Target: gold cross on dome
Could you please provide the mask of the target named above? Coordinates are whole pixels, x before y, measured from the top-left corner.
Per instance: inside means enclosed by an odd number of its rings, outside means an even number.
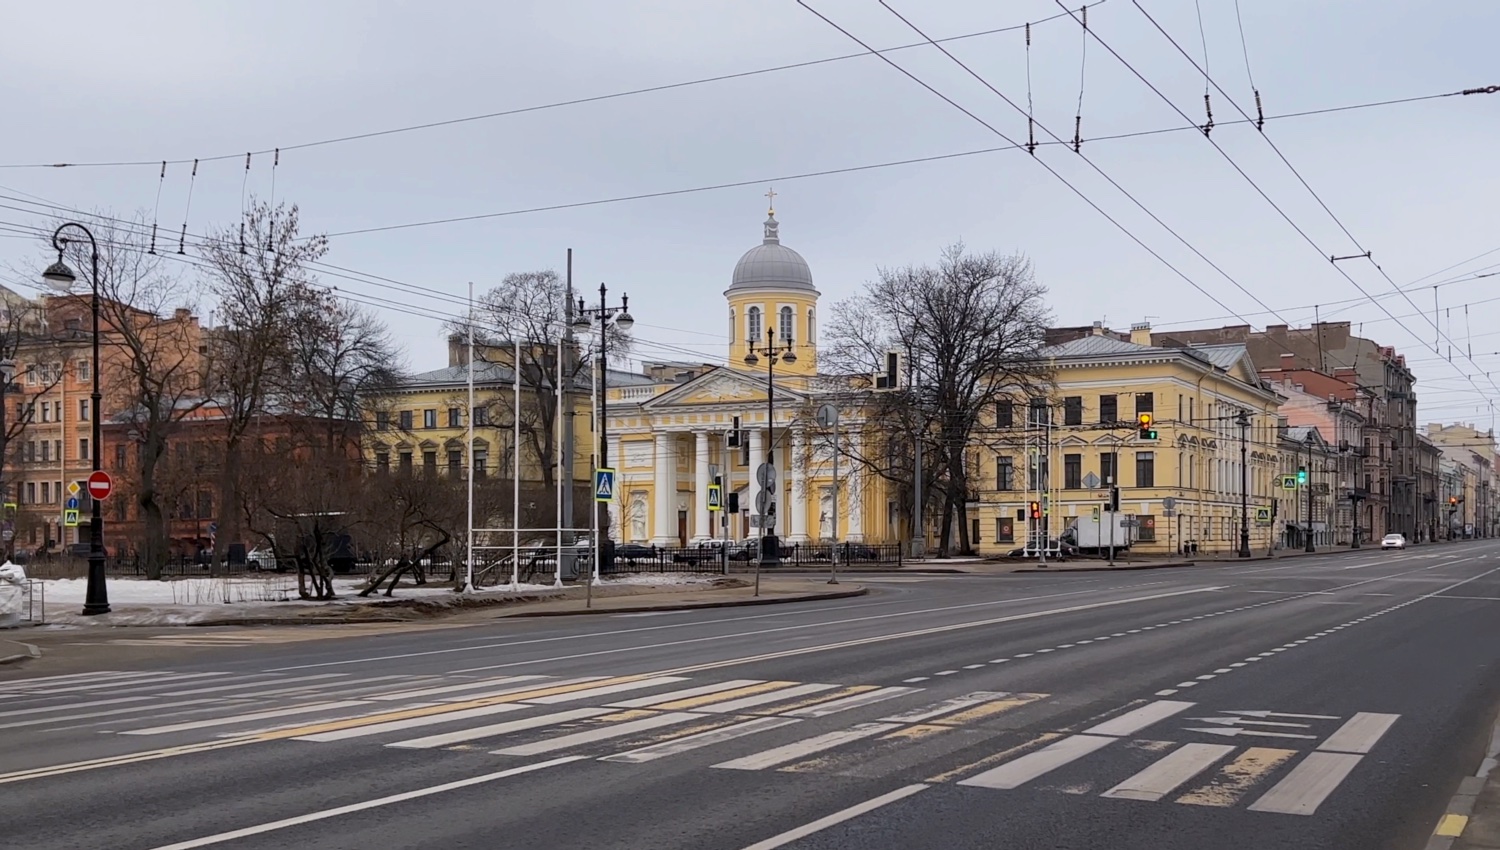
[[[774,192],[774,188],[769,188],[767,193],[765,195],[768,199],[769,212],[774,215],[774,197],[778,194]]]

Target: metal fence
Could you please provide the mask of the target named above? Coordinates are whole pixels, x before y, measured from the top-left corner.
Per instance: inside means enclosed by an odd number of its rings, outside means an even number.
[[[633,559],[627,558],[627,566],[631,560],[643,566],[636,572],[725,572],[751,568],[760,557],[760,540],[753,540],[684,547],[649,548],[627,543],[617,547],[616,562],[620,562],[622,550],[639,549],[654,553]],[[841,543],[836,546],[830,543],[783,543],[780,548],[777,567],[788,569],[829,567],[833,562],[836,554],[839,566],[885,566],[898,567],[903,563],[904,553],[901,544],[878,544]]]

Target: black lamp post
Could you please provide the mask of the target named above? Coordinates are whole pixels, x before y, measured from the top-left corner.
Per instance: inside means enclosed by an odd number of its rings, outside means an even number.
[[[599,305],[594,308],[587,308],[581,295],[578,300],[572,327],[585,332],[593,325],[597,325],[599,345],[597,381],[598,391],[598,421],[594,424],[598,442],[596,455],[600,459],[595,468],[608,468],[607,417],[607,357],[608,327],[611,323],[622,331],[629,331],[635,322],[628,311],[628,295],[622,295],[620,305],[616,307],[607,306],[607,286],[601,282],[599,289]],[[598,542],[601,554],[598,560],[598,569],[602,572],[613,565],[614,543],[607,531]]]
[[[767,400],[768,412],[765,462],[768,468],[774,470],[774,367],[779,360],[793,365],[798,360],[793,350],[793,341],[788,334],[781,342],[777,342],[775,329],[767,326],[764,344],[753,338],[747,340],[748,350],[743,362],[752,367],[757,366],[761,355],[765,356],[767,363]],[[762,514],[762,538],[760,563],[773,564],[779,562],[779,544],[774,531],[775,527],[774,500],[768,500],[767,511]],[[762,487],[780,486],[773,480],[761,481]],[[759,573],[757,571],[757,595]]]
[[[81,231],[90,243],[91,282],[92,344],[91,443],[92,469],[96,472],[101,469],[101,444],[100,339],[99,277],[97,244],[92,233],[81,224],[70,222],[62,225],[55,231],[52,241],[59,259],[42,273],[43,278],[60,290],[69,291],[76,281],[76,275],[62,260],[68,242],[62,235],[69,227]],[[91,499],[89,563],[84,615],[110,613],[105,577],[105,560],[101,503],[98,499]]]
[[[6,410],[7,396],[16,371],[16,362],[11,358],[0,360],[0,501],[8,505],[10,501],[8,485],[4,480],[5,464],[8,457],[8,427],[6,421]],[[4,507],[3,530],[3,541],[0,541],[0,547],[6,560],[12,558],[14,534],[14,520],[9,511],[8,507]]]
[[[1316,552],[1313,536],[1313,491],[1312,470],[1313,430],[1309,429],[1306,440],[1308,452],[1307,464],[1305,468],[1307,472],[1306,491],[1306,522],[1304,551],[1310,553]]]
[[[1241,457],[1241,524],[1238,556],[1242,558],[1250,558],[1251,554],[1248,515],[1248,475],[1247,434],[1251,423],[1248,412],[1242,410],[1237,417],[1237,423],[1240,429]]]

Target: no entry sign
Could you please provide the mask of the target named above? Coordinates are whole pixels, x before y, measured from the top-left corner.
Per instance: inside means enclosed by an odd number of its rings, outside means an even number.
[[[90,496],[97,500],[103,500],[109,497],[112,491],[112,480],[106,471],[98,470],[91,473],[87,481],[87,489]]]

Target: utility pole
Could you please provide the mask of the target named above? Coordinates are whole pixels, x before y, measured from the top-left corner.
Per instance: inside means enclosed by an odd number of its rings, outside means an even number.
[[[572,268],[573,251],[570,247],[567,251],[566,276],[563,319],[562,350],[557,353],[561,377],[560,403],[562,408],[562,442],[559,485],[562,489],[561,513],[559,519],[559,527],[572,528],[574,521],[575,426],[572,399],[574,368],[572,357],[575,344],[574,330]]]

